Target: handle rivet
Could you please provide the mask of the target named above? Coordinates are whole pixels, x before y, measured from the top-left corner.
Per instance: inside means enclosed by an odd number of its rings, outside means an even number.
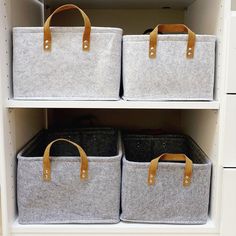
[[[48,175],[45,175],[45,178],[48,179]]]
[[[82,170],[82,173],[86,173],[86,170]]]
[[[154,52],[151,52],[150,55],[153,56],[154,54]]]
[[[193,49],[190,47],[189,50],[190,51]]]
[[[153,180],[151,179],[148,181],[151,183],[153,183]]]
[[[189,52],[188,51],[188,55],[191,55],[193,53]]]
[[[46,40],[45,43],[47,44],[49,41],[50,40]]]
[[[84,45],[84,48],[88,48],[88,46],[86,45]]]
[[[189,176],[184,177],[187,179],[189,179]]]
[[[85,178],[87,176],[84,174],[82,174],[82,178]]]
[[[48,170],[45,170],[45,173],[48,174]]]
[[[151,50],[154,50],[154,47],[151,47]]]
[[[47,50],[49,46],[47,45],[45,47]]]
[[[187,180],[185,180],[185,183],[188,184],[190,182]]]

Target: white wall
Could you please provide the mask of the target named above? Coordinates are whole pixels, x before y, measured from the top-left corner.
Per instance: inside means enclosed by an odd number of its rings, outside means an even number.
[[[184,23],[184,10],[172,10],[150,9],[132,9],[134,10],[126,9],[89,9],[84,11],[90,18],[92,26],[106,26],[124,28],[124,34],[142,34],[146,29],[150,28],[154,28],[157,24],[164,23]],[[59,14],[61,15],[56,16],[53,22],[55,25],[68,26],[82,26],[83,22],[82,18],[78,12],[73,10]]]

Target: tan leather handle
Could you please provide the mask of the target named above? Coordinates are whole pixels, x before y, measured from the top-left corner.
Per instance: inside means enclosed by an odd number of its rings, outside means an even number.
[[[158,164],[160,159],[168,161],[185,161],[185,168],[183,182],[183,186],[188,186],[191,184],[192,172],[192,161],[184,154],[177,154],[165,153],[156,158],[152,160],[149,167],[148,178],[148,183],[149,185],[153,185],[155,184],[155,180],[158,167]]]
[[[174,33],[184,33],[184,32],[188,33],[188,42],[187,47],[186,56],[188,59],[192,59],[194,56],[194,51],[195,47],[196,37],[195,33],[191,31],[188,27],[183,24],[160,24],[150,33],[149,52],[149,57],[153,59],[154,58],[156,58],[157,48],[158,34],[159,32]]]
[[[91,28],[91,24],[90,20],[83,10],[82,10],[77,6],[73,4],[67,4],[57,8],[47,19],[44,25],[44,50],[46,51],[50,51],[51,49],[52,40],[50,26],[52,17],[57,13],[68,10],[75,9],[79,10],[83,17],[85,26],[83,36],[82,47],[84,51],[89,51],[90,47],[90,38]],[[67,43],[66,41],[65,43]]]
[[[77,144],[71,141],[66,139],[60,138],[61,139],[57,139],[48,144],[44,152],[43,159],[43,180],[46,181],[51,181],[51,167],[50,154],[50,150],[53,144],[59,141],[63,141],[71,144],[75,146],[78,150],[80,154],[81,162],[80,174],[80,178],[83,180],[87,178],[88,176],[88,161],[87,156],[84,150]]]

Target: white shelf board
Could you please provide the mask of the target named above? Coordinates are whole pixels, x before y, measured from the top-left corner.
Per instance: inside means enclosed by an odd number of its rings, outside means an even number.
[[[215,110],[219,109],[220,105],[218,101],[209,101],[211,102],[197,101],[126,101],[122,100],[116,101],[41,101],[33,100],[35,101],[17,100],[11,99],[6,102],[5,106],[8,108],[83,108],[106,109],[211,109]]]
[[[17,219],[13,224],[11,229],[11,233],[15,235],[16,234],[33,234],[35,233],[46,234],[98,234],[156,234],[162,233],[163,234],[188,234],[193,233],[191,234],[212,233],[217,233],[217,229],[211,219],[208,219],[207,224],[203,225],[180,225],[158,224],[147,224],[127,223],[121,222],[117,224],[63,224],[45,225],[47,224],[41,225],[20,225]]]
[[[72,3],[77,4],[82,8],[87,9],[91,8],[96,9],[126,9],[130,8],[135,9],[145,9],[162,8],[169,7],[175,9],[184,9],[193,3],[196,0],[138,0],[134,1],[130,0],[114,0],[110,1],[106,0],[70,0],[69,2]],[[47,6],[54,7],[68,3],[68,1],[69,0],[44,0],[44,2]]]

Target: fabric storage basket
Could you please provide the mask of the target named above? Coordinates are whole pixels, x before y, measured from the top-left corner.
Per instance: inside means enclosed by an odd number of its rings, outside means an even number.
[[[206,224],[208,216],[211,170],[211,162],[203,152],[191,138],[187,136],[179,135],[127,135],[123,137],[125,152],[123,160],[122,189],[122,212],[121,219],[124,221],[134,222],[153,223],[184,224]],[[159,162],[162,158],[166,162]],[[184,163],[178,161],[185,161]]]
[[[121,69],[121,52],[122,30],[118,28],[92,27],[89,18],[81,9],[71,3],[57,8],[46,21],[43,28],[34,27],[34,28],[18,27],[13,29],[13,90],[15,99],[24,99],[65,100],[118,100],[119,96]],[[50,21],[56,13],[70,9],[78,9],[81,13],[84,19],[85,27],[50,27]]]
[[[159,25],[148,35],[127,35],[123,36],[123,75],[124,99],[129,100],[213,100],[214,77],[215,57],[215,43],[216,37],[207,35],[196,35],[184,25]],[[178,34],[157,34],[160,32],[170,32],[174,33],[187,31],[188,35]]]
[[[43,131],[28,145],[18,155],[17,191],[19,218],[19,224],[37,224],[60,223],[119,223],[120,203],[121,161],[122,152],[117,132],[112,129],[82,129],[84,130],[57,133],[55,132]],[[75,142],[80,143],[84,150],[79,146]]]

